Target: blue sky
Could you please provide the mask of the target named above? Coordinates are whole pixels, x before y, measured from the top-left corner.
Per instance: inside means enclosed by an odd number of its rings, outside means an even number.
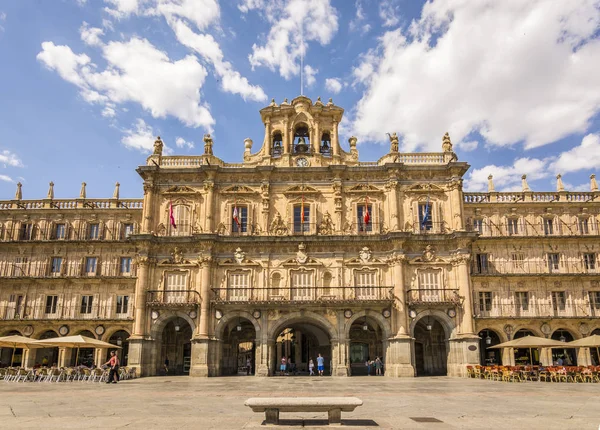
[[[466,190],[485,191],[489,173],[493,174],[497,190],[520,190],[521,175],[526,173],[532,190],[554,191],[556,174],[561,173],[567,189],[589,191],[589,175],[600,172],[600,3],[595,0],[546,1],[438,0],[429,2],[400,0],[149,0],[0,0],[0,199],[13,199],[16,181],[23,182],[23,198],[45,198],[50,180],[55,183],[55,198],[77,198],[82,181],[86,181],[88,197],[111,197],[115,181],[121,182],[121,197],[141,197],[143,191],[134,167],[143,164],[156,135],[160,135],[172,154],[201,154],[203,134],[210,131],[215,139],[214,154],[229,162],[241,162],[244,138],[252,137],[257,151],[264,134],[258,111],[273,98],[279,103],[300,94],[300,51],[305,49],[304,94],[312,98],[330,99],[346,110],[341,132],[344,146],[350,134],[359,137],[360,160],[376,160],[389,150],[385,132],[398,132],[403,151],[440,151],[442,135],[448,130],[460,159],[472,165],[465,182]]]

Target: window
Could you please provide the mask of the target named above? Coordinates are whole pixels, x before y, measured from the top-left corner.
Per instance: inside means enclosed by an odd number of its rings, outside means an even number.
[[[15,262],[13,266],[13,276],[27,276],[28,271],[28,261],[29,263],[28,257],[15,257]]]
[[[171,236],[187,236],[191,234],[191,211],[189,207],[184,205],[173,205],[173,216],[175,220],[175,227],[173,227],[170,218],[167,219],[167,223]]]
[[[600,291],[590,291],[588,292],[590,304],[593,310],[600,310]]]
[[[51,262],[51,274],[57,275],[61,273],[62,259],[61,257],[52,257]]]
[[[440,299],[441,288],[440,285],[440,270],[423,270],[419,272],[418,278],[419,284],[419,294],[418,301],[433,302],[438,302]]]
[[[293,209],[293,213],[294,233],[302,233],[310,231],[310,207],[307,203],[302,205],[295,205]]]
[[[18,319],[24,316],[25,307],[25,301],[23,295],[13,295],[15,294],[9,296],[9,301],[5,315],[5,319]]]
[[[232,227],[231,231],[234,233],[247,233],[248,208],[245,206],[233,206],[232,209]]]
[[[92,312],[93,295],[83,295],[81,298],[81,304],[80,313],[83,314],[91,314]]]
[[[488,267],[488,254],[482,253],[484,254],[476,254],[476,258],[477,272],[475,273],[487,273],[489,268]]]
[[[476,231],[480,233],[481,234],[483,234],[483,219],[474,219],[473,224],[474,231]]]
[[[432,203],[428,201],[427,203],[419,203],[418,207],[419,225],[419,230],[430,230],[433,228],[432,215]]]
[[[579,224],[578,222],[579,228],[579,230],[580,234],[585,235],[589,234],[589,222],[588,218],[579,218]]]
[[[492,293],[490,292],[479,292],[479,308],[480,312],[488,312],[492,310]]]
[[[514,235],[518,234],[518,219],[514,218],[508,218],[507,220],[508,234],[510,235]]]
[[[516,292],[515,295],[517,308],[524,311],[527,311],[529,307],[529,293],[527,292]]]
[[[368,204],[367,205],[363,204],[358,204],[357,209],[357,218],[358,232],[372,232],[373,213],[372,209],[372,205]],[[368,210],[369,216],[365,220],[365,215],[366,213],[365,208]]]
[[[230,300],[246,300],[249,296],[249,278],[248,273],[244,272],[240,273],[229,273],[229,285],[228,289],[229,295]]]
[[[86,257],[85,264],[85,273],[89,275],[96,274],[97,264],[97,257]]]
[[[32,240],[33,226],[33,224],[29,223],[22,223],[19,236],[19,240]]]
[[[356,287],[356,297],[361,299],[370,298],[376,298],[377,286],[377,273],[373,271],[369,272],[362,272],[356,273],[355,279]]]
[[[594,253],[584,253],[583,256],[584,263],[584,267],[586,271],[595,271],[596,261],[596,254]]]
[[[66,225],[64,224],[56,224],[55,229],[55,239],[61,240],[59,239],[65,239],[66,235]]]
[[[511,258],[513,264],[513,268],[518,269],[523,269],[524,267],[524,254],[522,253],[512,253]]]
[[[122,224],[122,235],[121,240],[126,239],[130,237],[134,232],[134,225],[131,223],[124,223],[126,224]]]
[[[131,257],[121,257],[120,262],[120,273],[123,274],[127,274],[131,273],[131,264],[132,260]]]
[[[292,299],[297,300],[305,300],[312,299],[312,295],[313,291],[312,286],[312,276],[313,272],[305,271],[295,272],[292,275]]]
[[[561,310],[559,311],[564,311],[566,306],[566,299],[565,292],[563,291],[556,291],[552,292],[552,305],[554,310],[556,311]]]
[[[549,253],[547,257],[548,259],[548,266],[549,272],[553,272],[558,271],[560,266],[559,265],[560,258],[558,253]]]
[[[99,239],[100,225],[96,223],[95,224],[91,224],[89,225],[88,234],[88,239],[92,240],[96,240]]]
[[[116,313],[119,314],[127,314],[128,310],[129,296],[117,296],[116,299]]]
[[[544,234],[546,235],[550,235],[554,234],[554,228],[553,219],[549,218],[544,218],[543,222],[544,230]]]
[[[165,294],[164,301],[167,303],[185,303],[187,295],[187,273],[183,272],[176,272],[172,273],[168,273],[166,277]]]
[[[57,308],[58,296],[56,295],[48,295],[50,296],[46,296],[46,300],[45,313],[48,314],[54,314],[57,312]]]

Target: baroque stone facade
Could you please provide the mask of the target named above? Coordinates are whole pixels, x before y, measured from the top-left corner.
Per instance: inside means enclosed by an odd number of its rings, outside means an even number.
[[[439,374],[462,375],[466,364],[493,362],[513,363],[521,358],[507,350],[495,357],[486,347],[529,331],[537,335],[578,338],[600,328],[600,292],[597,255],[600,193],[593,177],[590,192],[567,192],[559,181],[556,193],[532,192],[524,179],[522,193],[495,193],[491,177],[489,193],[463,193],[462,178],[470,166],[456,157],[448,134],[443,136],[439,153],[399,153],[397,133],[389,134],[390,151],[376,162],[360,162],[356,138],[349,138],[349,151],[342,150],[337,133],[344,109],[301,96],[278,105],[274,101],[260,112],[266,132],[260,149],[253,154],[251,138],[244,141],[243,163],[225,163],[213,154],[213,138],[206,134],[202,156],[165,156],[160,138],[156,140],[153,154],[137,170],[144,182],[142,200],[120,200],[117,186],[112,199],[86,199],[84,183],[78,200],[56,200],[51,183],[46,200],[23,200],[20,184],[14,199],[0,202],[0,335],[17,333],[37,338],[83,333],[124,346],[123,358],[145,376],[163,373],[168,358],[170,372],[206,377],[244,372],[248,360],[255,375],[277,375],[281,356],[290,357],[301,372],[318,353],[325,357],[326,372],[338,376],[365,374],[365,360],[383,357],[387,377]],[[32,366],[48,353],[62,365],[74,360],[70,350],[24,353],[21,363]],[[95,362],[104,360],[106,349],[93,352]],[[576,359],[583,365],[593,358],[583,353]],[[550,351],[538,359],[551,361]]]

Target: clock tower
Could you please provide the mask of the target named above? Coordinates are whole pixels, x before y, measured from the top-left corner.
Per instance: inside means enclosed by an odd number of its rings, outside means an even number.
[[[251,154],[251,141],[246,140],[246,150],[244,156],[244,164],[249,166],[268,165],[283,167],[317,167],[342,164],[349,165],[358,165],[358,152],[356,148],[356,137],[349,140],[350,148],[349,152],[343,150],[340,145],[338,135],[338,127],[344,112],[342,108],[335,105],[331,98],[326,104],[321,101],[320,96],[314,103],[308,97],[300,96],[293,99],[291,103],[286,99],[279,105],[273,99],[269,105],[260,111],[262,121],[265,127],[265,134],[261,149],[257,153]]]

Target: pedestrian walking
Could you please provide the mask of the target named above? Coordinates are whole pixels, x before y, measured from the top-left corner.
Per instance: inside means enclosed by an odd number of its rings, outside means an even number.
[[[310,358],[309,363],[309,376],[314,376],[314,362],[312,358]]]
[[[365,363],[365,365],[367,369],[367,376],[370,376],[371,374],[371,362],[368,357]]]
[[[164,362],[164,366],[165,374],[168,374],[169,366],[169,362],[170,364],[168,356],[166,356]]]
[[[380,357],[377,356],[375,362],[376,376],[381,376],[382,374],[382,370],[383,364],[380,358]]]
[[[317,364],[319,376],[323,376],[324,368],[324,359],[319,352],[317,359]]]
[[[116,384],[118,382],[119,360],[116,354],[116,351],[112,351],[110,352],[111,356],[108,362],[105,363],[105,365],[109,365],[110,369],[108,377],[107,384],[110,384],[111,382]]]
[[[248,357],[246,361],[246,365],[247,375],[250,375],[252,366],[251,361],[252,360]]]

